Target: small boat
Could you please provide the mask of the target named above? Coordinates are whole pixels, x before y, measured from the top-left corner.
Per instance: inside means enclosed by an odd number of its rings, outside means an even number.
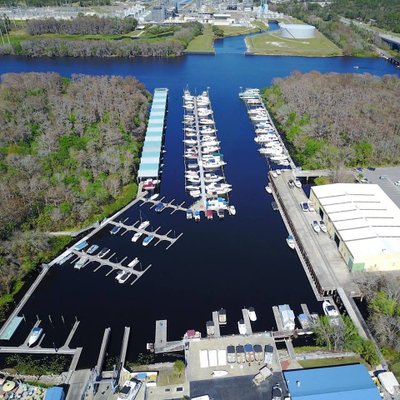
[[[83,268],[86,263],[89,260],[88,257],[84,257],[80,258],[75,264],[74,267],[75,269],[79,269],[79,270]]]
[[[325,315],[329,317],[338,318],[339,316],[339,314],[337,310],[331,303],[329,300],[325,300],[322,305]]]
[[[115,279],[121,284],[125,283],[129,278],[131,275],[132,274],[127,272],[121,271],[117,274],[117,275]]]
[[[240,334],[242,335],[246,335],[246,327],[244,323],[243,319],[242,319],[238,321],[238,329]]]
[[[114,235],[118,233],[121,229],[122,227],[117,225],[113,227],[110,231],[111,234]]]
[[[201,217],[200,216],[200,211],[196,210],[195,212],[194,210],[194,219],[196,222],[200,221]]]
[[[278,204],[274,201],[272,201],[271,204],[271,206],[274,211],[278,211],[279,209]]]
[[[87,249],[86,253],[89,254],[93,254],[99,247],[98,245],[94,244],[92,245]]]
[[[226,325],[227,321],[226,312],[226,310],[222,308],[218,311],[218,321],[220,325]]]
[[[297,316],[298,320],[302,328],[306,330],[311,328],[312,326],[312,322],[308,317],[306,314],[302,313]]]
[[[254,353],[254,349],[252,344],[249,343],[244,345],[245,355],[246,361],[249,362],[253,362],[255,358]]]
[[[217,215],[219,218],[220,219],[224,219],[225,213],[224,214],[224,209],[221,208],[217,210]]]
[[[274,170],[273,172],[272,170],[271,175],[273,178],[277,178],[278,176]]]
[[[312,225],[313,230],[317,233],[319,233],[321,230],[320,226],[318,222],[319,221],[316,221],[314,220],[311,225]]]
[[[254,307],[249,307],[248,309],[248,313],[250,321],[254,322],[255,321],[257,320],[257,317]]]
[[[79,251],[80,250],[85,249],[83,248],[87,247],[88,243],[85,239],[84,241],[82,241],[78,243],[74,246],[74,249]]]
[[[187,209],[186,214],[186,219],[190,220],[191,219],[193,218],[193,213],[191,209]]]
[[[292,235],[288,235],[288,237],[286,239],[287,245],[292,249],[296,248],[295,247],[295,240],[293,236]]]
[[[200,188],[200,186],[196,185],[187,185],[185,186],[186,190],[190,191],[193,190],[199,190]]]
[[[143,232],[136,232],[133,236],[131,240],[133,242],[137,242],[143,234]]]
[[[264,359],[264,353],[261,345],[257,344],[256,344],[253,346],[254,350],[255,361],[260,361],[261,363]]]
[[[34,327],[31,331],[31,332],[28,339],[28,347],[30,347],[34,345],[37,342],[41,335],[43,331],[43,329],[39,327]]]
[[[166,204],[162,202],[159,202],[155,207],[155,211],[158,213],[160,213],[166,208]]]
[[[228,372],[223,370],[215,370],[217,371],[213,371],[211,375],[214,377],[222,377],[228,375]]]
[[[58,263],[60,265],[62,265],[70,259],[74,254],[75,253],[70,253],[68,254],[61,259]]]
[[[228,346],[227,347],[227,361],[230,365],[231,364],[236,362],[236,355],[235,346],[231,345],[230,345]]]
[[[240,345],[236,346],[236,353],[237,363],[244,363],[245,361],[245,353],[243,345]]]
[[[191,190],[190,192],[189,190],[189,195],[195,198],[197,198],[201,196],[201,191],[199,190]]]
[[[145,229],[146,227],[150,225],[150,221],[146,220],[147,221],[143,221],[138,227],[139,230]]]
[[[128,267],[132,267],[132,268],[136,266],[139,262],[139,260],[137,257],[131,261],[128,265]]]
[[[151,235],[148,235],[148,237],[147,235],[143,241],[143,246],[148,246],[155,237]]]
[[[266,192],[270,194],[272,193],[272,190],[268,184],[265,188]]]
[[[229,214],[233,216],[236,215],[236,209],[234,205],[230,205],[228,209]]]
[[[135,399],[142,386],[142,382],[134,378],[133,378],[128,381],[125,382],[119,393],[117,400],[131,400]]]
[[[160,196],[158,195],[160,194],[157,193],[153,194],[150,198],[150,200],[154,200],[158,198]]]
[[[110,249],[105,247],[101,249],[98,255],[99,258],[102,258],[110,252]]]
[[[300,180],[299,179],[295,179],[294,183],[297,188],[301,188],[302,186],[302,184]]]
[[[213,211],[209,209],[207,209],[205,213],[208,220],[212,220],[213,218]]]

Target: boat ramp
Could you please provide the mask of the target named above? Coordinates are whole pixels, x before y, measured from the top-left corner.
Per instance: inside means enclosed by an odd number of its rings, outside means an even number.
[[[239,92],[239,97],[243,100],[246,105],[248,115],[254,127],[256,136],[253,140],[261,146],[258,150],[260,154],[264,156],[276,165],[287,167],[294,169],[296,168],[295,164],[290,155],[281,136],[278,131],[260,95],[259,89],[246,89]]]
[[[233,187],[225,181],[224,166],[226,163],[221,153],[220,140],[218,142],[217,131],[208,91],[204,91],[200,96],[193,95],[186,89],[183,95],[184,121],[183,119],[184,145],[185,188],[189,195],[196,200],[189,210],[188,218],[194,217],[195,222],[200,220],[200,211],[203,211],[207,219],[213,219],[213,212],[215,211],[220,219],[224,217],[224,210],[231,210],[235,208],[229,207],[229,194]]]

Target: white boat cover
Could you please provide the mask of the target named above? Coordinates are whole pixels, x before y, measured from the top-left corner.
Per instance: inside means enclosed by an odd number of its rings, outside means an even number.
[[[200,366],[200,368],[207,368],[209,366],[208,357],[208,351],[206,350],[199,350]]]
[[[219,366],[223,366],[227,365],[227,357],[226,350],[222,349],[224,350],[218,350],[218,364]]]
[[[210,350],[208,351],[209,361],[209,366],[212,367],[218,366],[217,351],[218,350]]]

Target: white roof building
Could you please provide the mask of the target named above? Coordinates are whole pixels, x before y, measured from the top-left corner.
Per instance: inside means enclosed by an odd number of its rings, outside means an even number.
[[[331,238],[335,240],[340,252],[350,269],[354,271],[367,270],[393,270],[400,269],[400,210],[378,185],[372,184],[361,184],[340,183],[331,185],[316,186],[311,188],[310,200],[314,202],[316,210],[324,221],[327,226]]]

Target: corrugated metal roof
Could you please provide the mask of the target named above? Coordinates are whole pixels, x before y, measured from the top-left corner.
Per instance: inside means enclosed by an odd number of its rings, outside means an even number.
[[[400,210],[378,185],[372,184],[357,184],[342,183],[312,187],[312,190],[318,199],[327,215],[334,225],[336,230],[354,257],[380,255],[386,251],[400,253]]]
[[[305,369],[284,371],[284,376],[291,395],[293,400],[381,400],[380,395],[376,386],[373,382],[365,366],[361,364],[346,365],[322,368]]]

